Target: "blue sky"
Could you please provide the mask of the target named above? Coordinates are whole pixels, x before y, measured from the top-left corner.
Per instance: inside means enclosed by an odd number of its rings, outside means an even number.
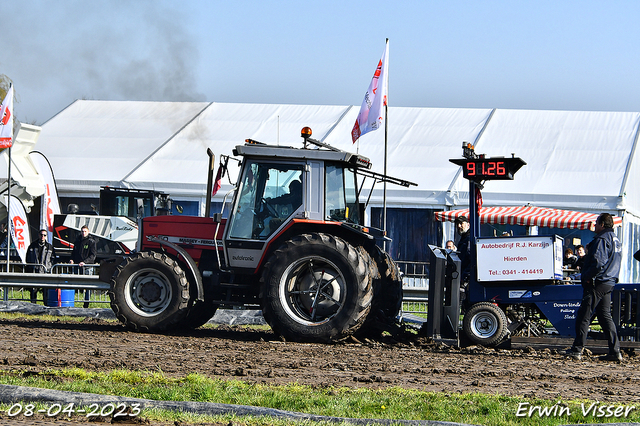
[[[42,124],[76,99],[178,101],[344,105],[360,105],[383,49],[385,38],[390,38],[389,68],[390,106],[415,107],[488,108],[561,110],[640,111],[640,1],[453,1],[338,1],[98,0],[1,0],[0,13],[2,18],[0,72],[13,79],[17,93],[16,115],[21,121]]]

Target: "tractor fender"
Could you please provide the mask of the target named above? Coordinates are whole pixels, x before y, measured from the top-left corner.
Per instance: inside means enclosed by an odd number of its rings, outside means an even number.
[[[190,270],[195,280],[197,289],[197,300],[203,302],[204,300],[204,290],[203,286],[202,277],[195,262],[191,256],[181,247],[171,242],[160,239],[156,237],[147,237],[148,241],[155,242],[168,247],[174,250],[183,258]]]

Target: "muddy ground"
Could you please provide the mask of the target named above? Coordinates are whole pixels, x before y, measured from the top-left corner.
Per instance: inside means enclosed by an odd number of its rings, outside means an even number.
[[[583,398],[605,402],[631,402],[640,400],[640,356],[626,354],[623,364],[598,361],[595,356],[578,361],[567,359],[555,349],[526,347],[519,349],[487,349],[479,347],[459,348],[431,342],[425,338],[416,337],[399,341],[389,337],[379,341],[350,341],[333,345],[284,342],[270,332],[242,326],[219,326],[215,329],[203,328],[184,334],[147,334],[128,332],[120,323],[95,319],[86,319],[82,322],[48,321],[26,317],[1,320],[0,370],[39,372],[52,368],[78,367],[92,371],[104,371],[120,368],[154,371],[160,370],[169,377],[180,377],[194,372],[214,378],[236,379],[250,382],[280,384],[295,382],[306,385],[317,386],[382,388],[391,386],[441,392],[476,392],[553,399],[557,398],[570,399]]]

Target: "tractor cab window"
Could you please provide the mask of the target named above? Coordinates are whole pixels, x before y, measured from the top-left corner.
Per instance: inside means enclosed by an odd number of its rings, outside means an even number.
[[[327,164],[326,166],[325,189],[326,198],[325,207],[325,220],[350,222],[351,223],[360,224],[356,180],[356,174],[350,169],[346,169],[343,167]]]
[[[100,214],[110,216],[125,216],[135,221],[138,216],[146,217],[152,215],[152,201],[150,196],[142,197],[144,196],[125,195],[114,193],[109,193],[105,194],[101,194],[101,205]]]
[[[303,165],[249,162],[244,169],[234,214],[232,216],[230,227],[230,237],[236,238],[265,240],[279,228],[289,216],[296,212],[302,204],[302,185]]]

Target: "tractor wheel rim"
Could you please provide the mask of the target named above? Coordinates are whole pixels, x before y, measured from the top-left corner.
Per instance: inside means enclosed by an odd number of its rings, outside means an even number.
[[[301,324],[310,326],[323,324],[329,321],[339,313],[344,305],[347,292],[345,277],[337,266],[325,258],[318,256],[308,256],[297,260],[288,266],[282,276],[279,288],[279,295],[281,303],[286,313],[295,321]]]
[[[146,268],[135,272],[130,276],[125,285],[125,295],[127,303],[136,314],[147,317],[156,316],[165,310],[170,304],[172,297],[172,287],[167,277],[156,269]]]

